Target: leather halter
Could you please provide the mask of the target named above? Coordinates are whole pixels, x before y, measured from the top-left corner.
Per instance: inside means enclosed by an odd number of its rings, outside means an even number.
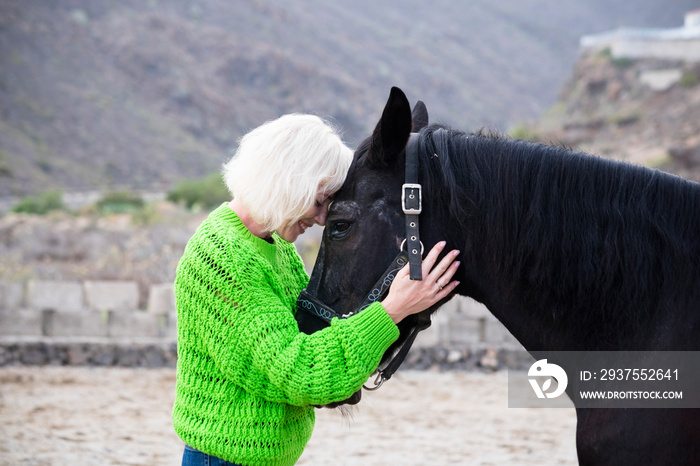
[[[402,209],[405,215],[406,238],[401,245],[399,253],[373,287],[356,311],[345,314],[340,314],[303,289],[297,300],[297,308],[296,319],[302,332],[309,334],[320,328],[329,326],[333,318],[347,318],[362,311],[374,302],[384,298],[398,271],[409,263],[411,280],[422,280],[422,262],[423,246],[420,240],[418,219],[422,209],[422,189],[418,181],[418,133],[411,133],[406,149],[405,182],[402,187]],[[376,390],[397,370],[407,355],[419,332],[429,327],[431,323],[428,318],[411,328],[408,336],[394,356],[384,366],[377,369],[377,376],[372,387],[362,386],[368,390]],[[304,322],[310,315],[315,323],[307,326]],[[407,245],[406,251],[402,250],[404,245]]]
[[[422,273],[421,262],[423,250],[423,246],[420,240],[419,227],[419,216],[422,211],[422,187],[418,182],[418,165],[419,167],[417,144],[418,146],[418,133],[411,133],[409,140],[406,147],[405,182],[402,187],[402,208],[405,215],[405,223],[407,250],[409,255],[410,277],[413,280],[422,280]]]

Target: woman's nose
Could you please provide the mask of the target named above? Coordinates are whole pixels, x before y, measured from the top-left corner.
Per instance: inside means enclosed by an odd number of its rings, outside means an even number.
[[[326,222],[327,214],[328,210],[328,206],[324,203],[319,209],[320,209],[318,213],[314,218],[315,222],[319,225],[324,226]]]

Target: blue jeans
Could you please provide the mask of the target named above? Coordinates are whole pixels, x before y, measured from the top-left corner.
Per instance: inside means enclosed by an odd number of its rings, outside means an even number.
[[[188,445],[185,445],[182,461],[182,466],[241,466],[207,454],[193,448]]]

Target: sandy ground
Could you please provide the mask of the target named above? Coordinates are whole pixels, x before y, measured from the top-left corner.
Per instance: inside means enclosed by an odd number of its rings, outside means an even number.
[[[508,409],[507,404],[507,371],[490,374],[470,372],[451,372],[445,373],[407,371],[397,374],[378,391],[364,394],[362,402],[348,415],[329,410],[318,410],[316,429],[299,465],[493,465],[576,464],[574,439],[575,415],[573,409]],[[79,465],[90,464],[113,465],[179,465],[183,445],[171,428],[170,413],[174,395],[174,369],[146,369],[31,367],[0,367],[0,465]]]

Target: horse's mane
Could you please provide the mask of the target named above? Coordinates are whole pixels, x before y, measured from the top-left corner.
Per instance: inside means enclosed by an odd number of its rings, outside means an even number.
[[[480,246],[492,249],[492,263],[512,277],[514,285],[526,294],[523,299],[538,300],[542,306],[556,312],[558,307],[593,309],[608,313],[633,309],[642,312],[654,305],[652,301],[674,287],[697,286],[700,262],[700,185],[663,172],[573,151],[566,148],[516,140],[492,133],[469,134],[439,125],[432,125],[422,130],[420,139],[421,169],[426,201],[446,215],[468,234],[489,242]]]

